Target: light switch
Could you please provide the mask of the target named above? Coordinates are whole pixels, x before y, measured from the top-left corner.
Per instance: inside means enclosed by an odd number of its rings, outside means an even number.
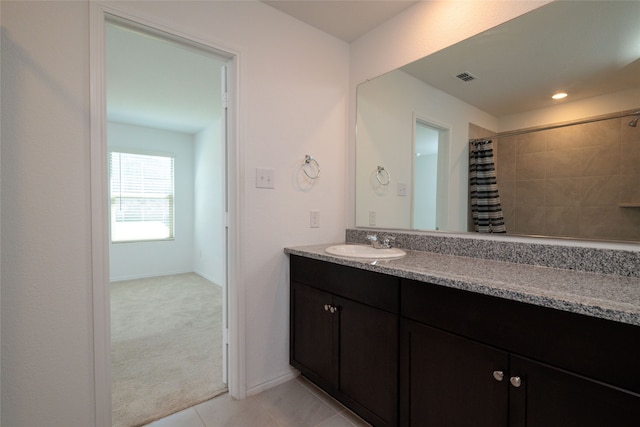
[[[271,189],[275,188],[274,185],[274,170],[270,169],[256,168],[256,188],[266,188]]]

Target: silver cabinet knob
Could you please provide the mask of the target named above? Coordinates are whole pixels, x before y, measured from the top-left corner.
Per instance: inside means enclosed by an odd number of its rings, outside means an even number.
[[[493,376],[495,380],[500,382],[503,381],[504,377],[504,372],[502,371],[493,371]]]
[[[329,304],[325,304],[324,306],[324,310],[327,311],[328,311],[333,314],[337,312],[338,311],[338,307]]]
[[[518,376],[514,376],[510,378],[510,381],[511,385],[517,388],[521,386],[522,382],[520,377]]]

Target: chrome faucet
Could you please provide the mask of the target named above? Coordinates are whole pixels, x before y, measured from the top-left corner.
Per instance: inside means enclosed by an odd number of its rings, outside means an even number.
[[[382,246],[378,239],[377,235],[368,235],[367,238],[373,248],[380,249]]]
[[[383,236],[382,240],[379,239],[377,235],[368,235],[367,238],[371,243],[372,247],[378,249],[387,249],[392,247],[391,245],[392,241],[395,241],[395,237],[390,235],[387,235]]]

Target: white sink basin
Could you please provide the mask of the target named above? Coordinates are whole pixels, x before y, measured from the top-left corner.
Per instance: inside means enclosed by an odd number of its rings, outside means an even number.
[[[398,248],[389,248],[377,249],[370,246],[353,244],[342,244],[329,247],[325,249],[328,254],[354,258],[377,259],[384,259],[399,258],[407,254],[405,251]]]

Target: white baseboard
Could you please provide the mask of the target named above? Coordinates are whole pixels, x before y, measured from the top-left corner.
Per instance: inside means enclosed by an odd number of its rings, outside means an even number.
[[[247,392],[247,397],[255,395],[279,385],[289,381],[295,378],[300,375],[299,371],[292,368],[290,370],[273,379],[267,381],[253,386],[248,387]]]
[[[142,279],[145,278],[158,277],[174,275],[182,274],[193,273],[193,271],[176,271],[174,272],[166,272],[151,274],[146,274],[127,276],[124,277],[110,278],[110,283],[130,280]]]
[[[223,286],[218,283],[216,281],[216,280],[209,275],[203,273],[197,270],[192,271],[197,274],[207,280],[220,287],[222,287]]]

